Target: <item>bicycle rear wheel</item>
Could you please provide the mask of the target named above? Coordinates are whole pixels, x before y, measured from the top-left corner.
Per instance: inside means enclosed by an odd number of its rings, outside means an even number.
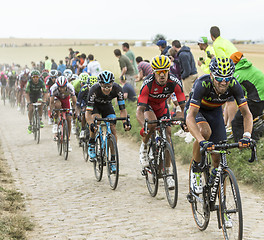
[[[34,110],[33,119],[33,126],[34,138],[36,141],[38,145],[40,141],[40,122],[38,110]]]
[[[223,173],[221,181],[221,185],[219,189],[219,209],[221,224],[223,232],[225,239],[232,239],[241,240],[243,236],[243,224],[242,207],[240,195],[238,185],[232,170],[228,168],[223,170]]]
[[[95,160],[93,163],[94,165],[94,169],[95,177],[98,182],[101,181],[103,173],[103,160],[101,144],[101,139],[100,134],[97,134],[96,138],[95,139],[95,151],[96,155]]]
[[[165,158],[163,162],[163,174],[164,186],[167,199],[169,204],[171,208],[175,208],[178,198],[178,185],[177,172],[175,160],[174,153],[170,144],[167,141],[164,151],[164,156]],[[166,163],[170,163],[170,167],[165,167]],[[168,182],[171,181],[170,183]]]
[[[5,106],[6,96],[6,89],[4,87],[3,92],[3,102]]]
[[[63,145],[62,143],[63,147],[64,159],[67,160],[68,158],[68,151],[69,139],[68,128],[67,121],[65,120],[63,120]]]
[[[114,190],[116,189],[118,183],[119,173],[119,159],[117,146],[115,138],[113,134],[109,134],[107,140],[107,151],[106,155],[107,159],[106,160],[108,180],[109,180],[110,187]]]
[[[62,125],[60,124],[58,124],[57,140],[57,147],[59,155],[62,155],[62,148],[63,138]]]
[[[21,103],[21,113],[24,114],[25,112],[25,104],[26,102],[24,94],[22,92]]]
[[[12,108],[15,106],[15,100],[16,102],[15,95],[15,91],[12,89],[10,93],[10,104]]]
[[[191,186],[192,171],[193,161],[195,160],[192,160],[190,165],[189,172],[189,190],[190,192],[187,197],[189,202],[191,203],[191,206],[194,219],[198,229],[202,231],[206,229],[209,223],[210,217],[209,193],[209,189],[204,186],[203,187],[203,193],[201,194],[197,194],[193,192]],[[201,176],[203,185],[205,185],[205,184],[207,180],[206,173],[202,172]]]
[[[149,192],[152,197],[155,197],[158,191],[158,182],[157,165],[157,161],[156,150],[155,139],[152,135],[150,146],[149,144],[148,153],[149,167],[144,168],[144,171],[143,169],[146,179],[146,184]]]

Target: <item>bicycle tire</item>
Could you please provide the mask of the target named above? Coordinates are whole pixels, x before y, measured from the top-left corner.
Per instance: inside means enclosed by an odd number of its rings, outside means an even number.
[[[24,116],[25,112],[25,100],[26,102],[24,94],[21,99],[21,112]]]
[[[40,123],[39,114],[37,110],[34,110],[33,119],[33,126],[34,138],[37,143],[38,145],[40,141]]]
[[[10,93],[10,104],[12,108],[15,106],[15,101],[16,101],[15,97],[15,93],[13,89],[12,89]]]
[[[152,134],[151,140],[147,153],[148,153],[149,167],[144,168],[144,173],[145,175],[147,188],[149,192],[152,197],[155,197],[158,191],[158,185],[159,179],[158,181],[157,166],[157,161],[156,148],[155,139],[153,135]]]
[[[200,231],[204,231],[208,226],[210,219],[210,213],[209,196],[209,192],[203,186],[203,193],[198,195],[196,198],[191,188],[192,167],[194,159],[192,160],[190,164],[189,171],[189,190],[190,192],[188,197],[187,197],[191,205],[193,216],[194,219],[197,226]],[[204,185],[207,181],[206,172],[202,172],[202,181]]]
[[[4,87],[3,94],[3,102],[5,106],[6,98],[6,92]]]
[[[164,151],[165,160],[163,162],[163,174],[164,186],[167,199],[169,204],[171,208],[175,208],[177,204],[178,196],[178,184],[177,171],[175,159],[173,150],[171,146],[167,141],[166,144]],[[173,187],[169,188],[167,181],[168,178],[172,178],[174,180],[174,184]],[[166,169],[166,161],[170,161],[171,163],[171,165],[169,169]],[[165,173],[164,171],[165,169]]]
[[[60,124],[58,124],[57,140],[57,147],[59,155],[62,155],[62,148],[63,138],[62,125]]]
[[[243,237],[243,225],[242,206],[241,199],[237,182],[235,177],[231,169],[227,168],[223,170],[223,174],[221,180],[221,184],[225,190],[221,191],[221,187],[219,187],[219,211],[221,223],[222,231],[223,229],[223,234],[225,239],[232,239],[241,240]],[[225,220],[225,214],[227,214],[230,216],[232,223],[232,227],[230,228],[226,227]]]
[[[107,138],[107,150],[106,157],[107,173],[109,182],[111,189],[115,190],[117,186],[119,177],[119,161],[118,150],[116,140],[113,134],[109,134]],[[115,164],[115,171],[112,169]],[[112,150],[111,148],[112,145]]]
[[[68,152],[69,140],[69,136],[68,129],[67,120],[63,120],[63,149],[64,159],[67,160],[68,158]]]
[[[88,149],[88,142],[87,141],[83,141],[82,143],[83,157],[85,161],[86,162],[87,162],[89,158]]]
[[[101,144],[101,138],[99,133],[98,133],[95,139],[95,149],[96,157],[94,163],[93,161],[95,177],[98,182],[101,181],[103,173],[103,160]]]

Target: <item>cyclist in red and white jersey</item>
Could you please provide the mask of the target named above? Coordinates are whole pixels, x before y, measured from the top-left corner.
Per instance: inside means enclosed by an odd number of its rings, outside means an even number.
[[[182,112],[184,112],[185,101],[186,101],[181,80],[180,80],[174,75],[169,72],[171,61],[167,56],[161,55],[153,58],[151,64],[154,73],[147,76],[144,81],[140,91],[140,94],[138,98],[137,117],[138,122],[142,127],[140,133],[142,137],[142,142],[140,150],[140,161],[143,167],[148,167],[147,152],[147,143],[155,128],[154,124],[149,125],[149,130],[147,134],[144,133],[144,122],[146,118],[150,121],[158,119],[169,119],[170,117],[169,109],[166,101],[174,91],[176,95],[179,104],[181,108]],[[169,125],[167,128],[167,135],[170,140],[171,129]]]
[[[68,81],[65,76],[61,76],[56,79],[56,84],[53,85],[50,89],[50,109],[52,113],[53,109],[71,108],[70,99],[72,100],[72,108],[75,109],[76,107],[76,99],[74,87]],[[58,126],[57,124],[58,118],[58,114],[57,111],[54,115],[55,121],[54,119],[53,133],[56,134],[58,130]],[[68,127],[69,139],[70,141],[71,125],[71,121],[72,117],[70,113],[67,113],[67,119]],[[72,149],[69,141],[69,151],[72,151]]]

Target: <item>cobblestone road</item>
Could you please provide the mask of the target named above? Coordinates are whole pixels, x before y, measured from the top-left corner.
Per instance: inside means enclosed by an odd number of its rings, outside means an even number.
[[[210,223],[206,231],[201,232],[197,229],[193,219],[190,206],[186,199],[188,188],[188,166],[177,163],[179,183],[179,200],[175,209],[170,208],[165,197],[164,189],[160,186],[158,196],[153,199],[148,193],[144,179],[141,175],[138,159],[138,152],[139,146],[126,138],[119,138],[118,144],[120,155],[120,177],[118,187],[114,192],[110,188],[105,174],[101,182],[96,182],[91,163],[85,163],[82,157],[82,152],[73,136],[72,141],[73,150],[66,161],[58,155],[55,142],[52,141],[51,127],[47,125],[41,132],[41,140],[39,145],[35,144],[32,135],[28,135],[26,131],[28,122],[26,115],[22,115],[14,109],[0,105],[1,116],[0,121],[1,141],[4,152],[19,191],[23,192],[26,199],[27,213],[36,224],[35,231],[28,233],[28,239],[33,240],[37,239],[41,240],[56,239],[62,240],[105,239],[158,239],[209,239],[223,239],[222,231],[217,228],[216,214],[212,212]],[[242,198],[244,219],[244,239],[264,239],[264,230],[263,226],[264,214],[264,205],[263,196],[240,184]]]

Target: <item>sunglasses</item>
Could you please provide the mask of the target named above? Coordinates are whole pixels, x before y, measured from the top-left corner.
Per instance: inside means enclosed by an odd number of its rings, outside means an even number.
[[[228,77],[222,78],[224,77],[219,77],[213,76],[214,78],[217,82],[221,82],[225,80],[227,82],[231,81],[233,77]]]
[[[112,88],[113,84],[113,83],[109,84],[100,84],[101,88],[108,89]]]
[[[161,73],[165,74],[170,71],[167,69],[163,69],[165,70],[155,70],[154,72],[160,75]]]
[[[39,76],[35,75],[33,76],[31,77],[33,78],[39,78]]]

